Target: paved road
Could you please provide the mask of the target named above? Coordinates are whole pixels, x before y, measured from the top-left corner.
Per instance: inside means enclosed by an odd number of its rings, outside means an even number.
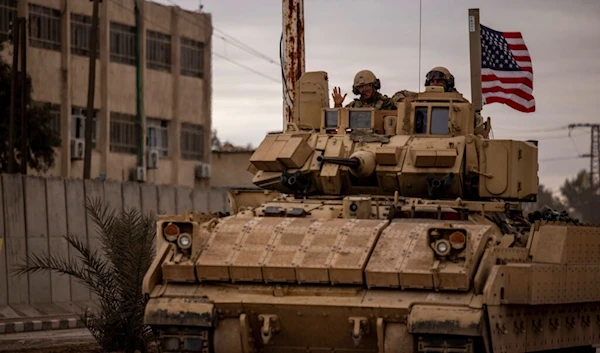
[[[4,334],[0,335],[0,352],[11,352],[24,350],[27,353],[34,352],[41,353],[50,352],[78,352],[85,353],[94,351],[95,343],[94,339],[87,329],[68,329],[64,330],[39,331],[20,333]],[[596,349],[596,353],[600,353],[600,347]],[[80,350],[77,346],[82,347]]]
[[[0,334],[0,352],[13,352],[17,350],[30,349],[35,349],[40,353],[44,353],[44,348],[52,348],[84,345],[92,347],[95,342],[88,329],[69,329],[61,330],[39,331],[4,334]]]

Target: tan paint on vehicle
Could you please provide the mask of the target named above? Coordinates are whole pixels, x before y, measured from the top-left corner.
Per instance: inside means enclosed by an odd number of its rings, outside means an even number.
[[[600,252],[600,228],[572,223],[524,220],[520,202],[534,201],[537,192],[538,150],[535,142],[489,139],[490,120],[483,121],[461,94],[430,86],[410,103],[397,103],[397,110],[384,111],[365,108],[327,108],[327,73],[306,73],[298,81],[294,123],[289,123],[282,133],[268,134],[250,159],[249,167],[258,190],[231,190],[229,215],[186,214],[160,217],[157,226],[157,255],[144,280],[143,290],[149,299],[145,319],[158,333],[164,351],[234,352],[524,352],[600,344]]]

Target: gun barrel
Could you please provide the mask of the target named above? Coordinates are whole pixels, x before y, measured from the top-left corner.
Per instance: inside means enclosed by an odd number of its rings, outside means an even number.
[[[318,156],[317,159],[318,162],[329,163],[331,163],[349,167],[353,169],[356,169],[360,167],[361,163],[359,159],[357,158],[346,158],[332,157],[328,157]]]

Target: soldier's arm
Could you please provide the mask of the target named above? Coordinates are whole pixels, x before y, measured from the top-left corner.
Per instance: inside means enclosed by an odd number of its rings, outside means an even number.
[[[397,92],[392,96],[392,100],[395,102],[400,102],[404,100],[405,98],[409,97],[413,99],[414,99],[419,95],[417,94],[419,93],[406,90],[402,90]]]
[[[384,104],[382,108],[382,109],[387,110],[397,110],[396,101],[393,100],[393,99],[386,96],[385,96],[384,100]]]

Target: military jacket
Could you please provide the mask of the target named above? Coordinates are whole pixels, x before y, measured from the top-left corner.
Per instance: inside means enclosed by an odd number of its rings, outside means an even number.
[[[374,108],[378,110],[396,110],[397,108],[393,100],[379,92],[375,92],[373,97],[367,101],[360,98],[357,98],[353,101],[346,105],[346,107],[357,108],[362,108],[360,107],[369,108]]]

